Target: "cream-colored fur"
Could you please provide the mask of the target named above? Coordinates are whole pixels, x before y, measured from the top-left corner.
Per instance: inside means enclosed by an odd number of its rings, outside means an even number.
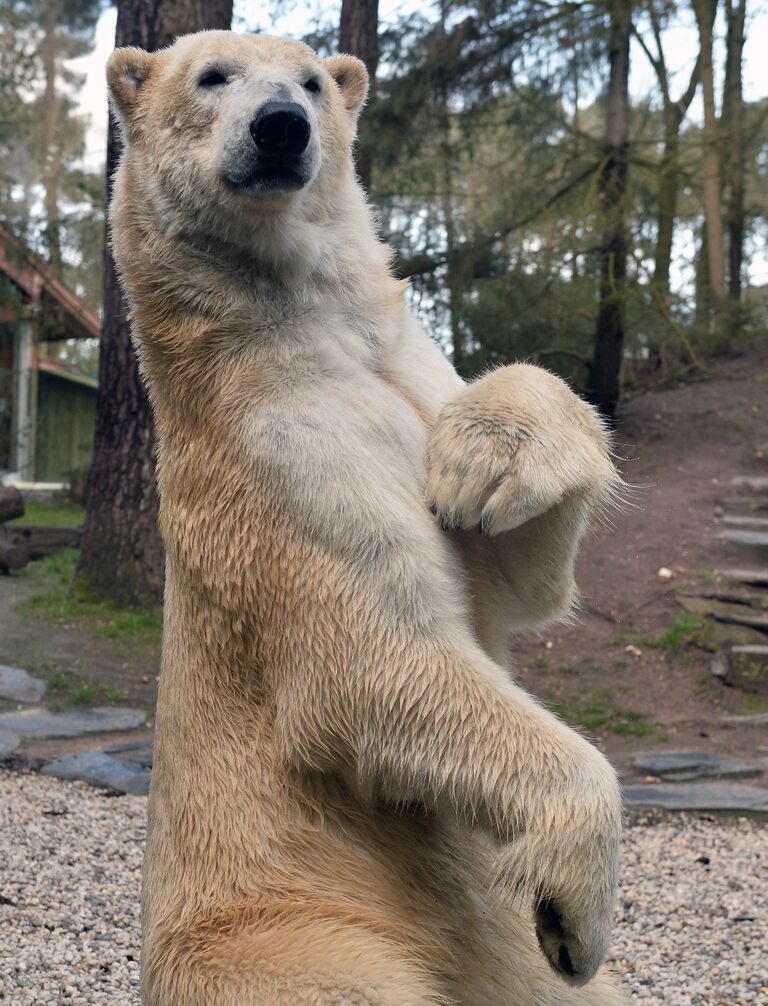
[[[361,63],[343,55],[323,62],[299,42],[212,32],[183,38],[160,54],[119,49],[109,61],[108,82],[126,139],[112,206],[113,239],[160,434],[161,524],[167,548],[166,618],[143,899],[143,1002],[150,1006],[613,1006],[624,999],[598,968],[607,948],[617,879],[621,810],[616,778],[601,754],[516,686],[505,669],[510,632],[566,614],[573,597],[573,559],[591,510],[605,500],[615,480],[603,428],[592,410],[549,373],[523,364],[499,370],[466,387],[405,308],[403,284],[393,279],[352,168],[350,150],[367,80]],[[276,92],[302,106],[312,130],[299,191],[252,189],[249,119]],[[212,67],[222,80],[199,82]]]

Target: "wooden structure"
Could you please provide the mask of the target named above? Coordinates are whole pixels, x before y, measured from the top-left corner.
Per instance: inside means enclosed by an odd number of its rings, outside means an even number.
[[[74,471],[87,465],[92,445],[97,383],[95,378],[50,357],[46,350],[50,344],[71,339],[99,339],[100,321],[82,300],[53,274],[47,264],[0,225],[0,475],[10,472],[23,481],[64,481]]]

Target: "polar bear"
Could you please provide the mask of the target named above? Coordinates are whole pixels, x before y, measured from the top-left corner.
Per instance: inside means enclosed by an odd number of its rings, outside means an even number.
[[[109,89],[125,142],[111,212],[113,243],[156,416],[162,529],[167,549],[165,626],[143,895],[142,995],[146,1006],[613,1006],[624,998],[601,969],[614,908],[622,814],[616,777],[600,753],[517,686],[507,670],[510,632],[562,616],[573,600],[573,559],[591,511],[609,496],[616,481],[604,428],[594,412],[553,375],[526,364],[500,369],[466,386],[409,313],[353,171],[351,150],[368,80],[362,63],[345,54],[322,60],[304,44],[274,38],[208,32],[181,38],[163,52],[117,49],[108,63]]]

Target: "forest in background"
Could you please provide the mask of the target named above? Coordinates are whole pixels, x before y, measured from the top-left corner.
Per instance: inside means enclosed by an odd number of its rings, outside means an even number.
[[[597,391],[593,367],[598,324],[602,323],[603,353],[616,355],[617,325],[623,329],[621,382],[678,377],[713,352],[729,352],[762,332],[768,309],[764,290],[746,285],[750,256],[767,253],[764,237],[768,196],[768,99],[746,104],[742,94],[742,51],[749,26],[763,11],[744,0],[541,2],[462,3],[444,0],[388,21],[379,32],[376,0],[347,2],[347,33],[375,75],[375,88],[362,120],[358,160],[386,240],[396,249],[398,272],[411,278],[414,306],[466,376],[488,365],[525,357],[541,360],[585,390]],[[2,0],[0,50],[0,214],[4,222],[47,258],[56,272],[98,311],[102,301],[101,247],[104,213],[104,174],[83,167],[87,124],[76,112],[77,92],[84,82],[68,65],[90,47],[103,0]],[[675,74],[674,27],[695,22],[699,30],[699,57]],[[338,50],[342,28],[337,11],[303,35],[323,55]],[[629,104],[630,58],[645,61],[656,85],[643,101]],[[697,94],[704,97],[704,122],[692,121],[688,113]],[[280,17],[285,4],[258,11],[260,24]],[[248,29],[249,4],[239,20]]]
[[[465,376],[523,357],[541,362],[565,376],[612,418],[625,389],[707,371],[716,355],[741,352],[766,334],[768,287],[748,283],[752,259],[765,266],[768,199],[768,98],[747,103],[743,93],[743,51],[750,28],[763,13],[758,0],[595,0],[438,1],[380,20],[378,0],[346,0],[317,18],[281,1],[239,9],[238,31],[290,20],[306,27],[297,33],[324,55],[341,49],[364,58],[374,81],[357,148],[358,171],[379,216],[382,235],[395,250],[394,268],[411,281],[412,304]],[[138,385],[131,390],[127,322],[109,258],[103,272],[104,172],[85,169],[86,122],[76,112],[79,79],[69,62],[90,49],[102,0],[0,0],[0,220],[46,259],[53,270],[104,316],[97,430],[82,567],[96,581],[99,556],[120,556],[113,492],[122,487],[132,573],[112,562],[109,576],[135,586],[116,592],[131,600],[146,581],[146,546],[156,502],[146,479],[154,449],[150,413]],[[184,31],[230,24],[233,9],[223,0],[119,0],[117,42],[157,48]],[[689,64],[679,70],[675,28],[693,25],[698,43]],[[644,99],[630,101],[629,79],[636,60],[654,82]],[[64,347],[95,369],[95,346]],[[117,141],[111,132],[107,174],[116,161]],[[154,590],[162,579],[160,558]]]

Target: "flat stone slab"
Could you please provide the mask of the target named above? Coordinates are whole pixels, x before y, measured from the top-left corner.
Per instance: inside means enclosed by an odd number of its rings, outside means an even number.
[[[67,780],[80,780],[96,787],[113,789],[130,795],[145,795],[149,792],[150,772],[139,766],[128,764],[113,756],[97,751],[85,751],[59,758],[45,765],[41,770],[41,774]]]
[[[0,697],[19,703],[39,703],[46,691],[46,682],[41,679],[31,676],[26,670],[9,666],[0,665]]]
[[[151,769],[153,765],[153,747],[151,742],[141,741],[139,742],[127,743],[104,748],[105,753],[113,755],[121,755],[122,759],[132,764],[138,765]]]
[[[660,777],[664,782],[687,782],[703,779],[723,778],[738,779],[752,778],[762,775],[761,769],[739,760],[711,752],[679,752],[644,753],[633,756],[632,763],[636,769],[647,774]]]
[[[18,748],[21,739],[18,734],[6,729],[0,729],[0,758],[5,758]]]
[[[768,789],[749,786],[737,783],[668,783],[627,785],[623,792],[625,804],[630,807],[652,807],[675,811],[723,811],[768,813]]]
[[[93,707],[95,708],[58,713],[54,713],[42,708],[35,708],[10,713],[0,714],[0,729],[8,729],[23,735],[42,738],[51,737],[76,737],[91,733],[130,730],[142,726],[146,720],[146,713],[141,710],[117,707]]]

